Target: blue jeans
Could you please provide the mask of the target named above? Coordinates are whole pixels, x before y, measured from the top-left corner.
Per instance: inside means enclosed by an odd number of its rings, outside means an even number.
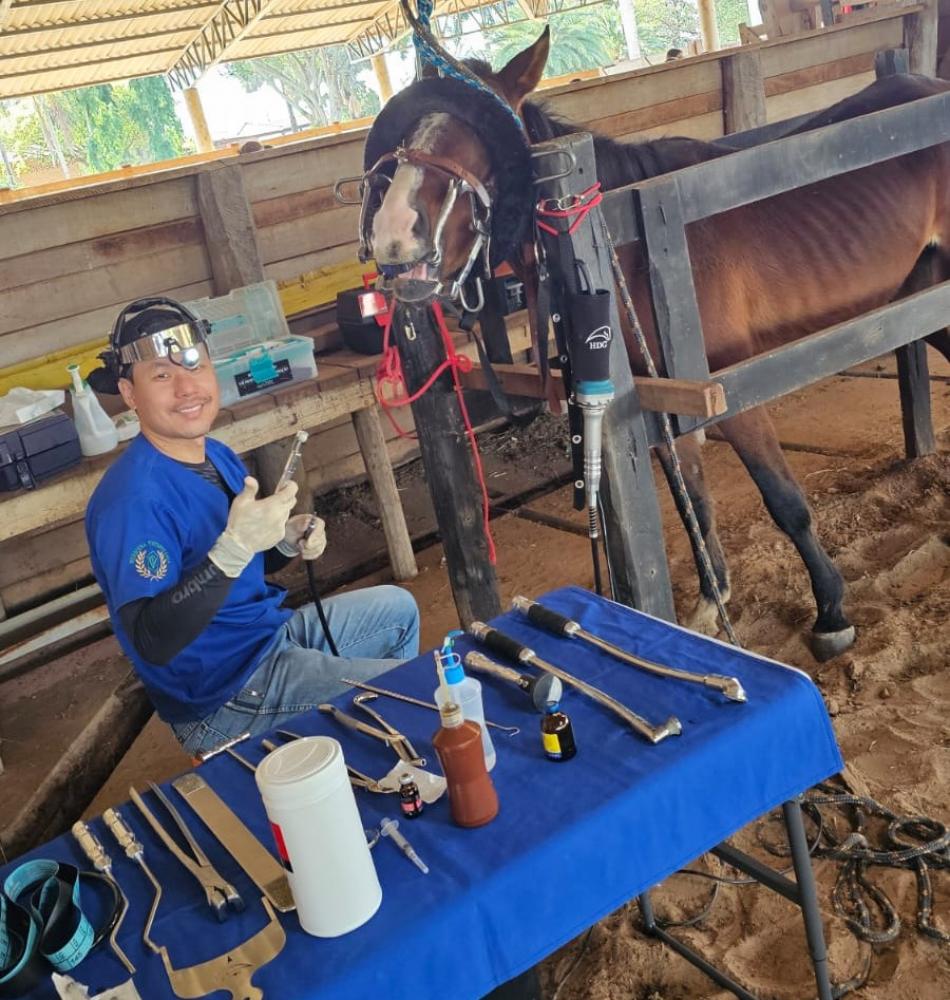
[[[349,687],[339,679],[344,676],[357,680],[368,680],[417,655],[419,640],[419,612],[411,593],[396,586],[380,586],[336,595],[324,601],[324,608],[340,657],[331,654],[314,604],[298,609],[284,625],[243,687],[228,702],[205,718],[171,725],[184,750],[194,756],[245,732],[255,736],[288,722],[291,718],[343,693]]]

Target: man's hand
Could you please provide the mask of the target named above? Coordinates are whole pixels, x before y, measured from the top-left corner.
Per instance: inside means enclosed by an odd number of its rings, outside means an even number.
[[[288,555],[292,549],[294,554],[299,553],[306,560],[312,560],[318,558],[324,553],[327,543],[325,522],[315,515],[299,514],[289,519],[287,523],[283,541],[279,549]]]
[[[247,477],[244,482],[244,489],[235,498],[231,505],[226,528],[209,553],[209,558],[228,576],[236,578],[253,558],[255,553],[267,551],[283,540],[290,512],[296,502],[297,484],[291,481],[270,497],[257,499],[259,484],[253,477]]]

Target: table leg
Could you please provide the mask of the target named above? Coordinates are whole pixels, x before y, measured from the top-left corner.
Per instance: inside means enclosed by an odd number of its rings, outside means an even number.
[[[418,570],[405,518],[376,406],[352,412],[352,420],[360,449],[371,485],[374,491],[388,550],[394,578],[398,581],[409,580],[417,575]]]
[[[798,800],[792,800],[782,805],[799,892],[799,903],[802,910],[809,950],[812,958],[818,991],[819,1000],[834,1000],[827,964],[827,954],[813,871],[801,811]]]
[[[649,895],[647,891],[637,898],[645,932],[650,935],[659,939],[718,984],[741,1000],[758,1000],[758,998],[706,960],[696,951],[675,937],[657,924]]]

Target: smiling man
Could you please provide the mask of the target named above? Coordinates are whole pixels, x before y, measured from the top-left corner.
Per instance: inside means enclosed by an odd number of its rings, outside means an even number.
[[[94,573],[104,592],[116,636],[142,680],[156,708],[188,752],[198,754],[244,732],[261,733],[343,691],[342,675],[367,679],[418,653],[418,611],[410,593],[386,585],[340,595],[325,602],[328,622],[341,656],[331,656],[313,604],[293,612],[282,607],[285,591],[264,579],[299,553],[305,560],[320,557],[326,545],[324,522],[308,514],[290,516],[298,488],[292,482],[270,497],[258,497],[259,487],[232,450],[207,435],[219,411],[219,390],[206,343],[208,327],[187,309],[167,298],[135,302],[119,314],[103,369],[89,379],[99,391],[119,392],[140,420],[141,432],[101,480],[87,508],[86,530]]]

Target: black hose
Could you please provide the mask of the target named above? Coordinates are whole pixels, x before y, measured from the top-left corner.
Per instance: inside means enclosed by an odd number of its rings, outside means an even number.
[[[312,560],[305,560],[310,595],[316,609],[329,647],[332,655],[339,657],[340,654],[331,633],[327,618],[319,594]]]

